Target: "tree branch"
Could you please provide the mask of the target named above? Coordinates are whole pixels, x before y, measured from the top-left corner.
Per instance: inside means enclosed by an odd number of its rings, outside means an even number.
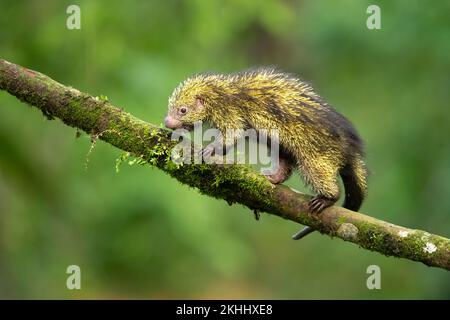
[[[170,141],[170,131],[158,127],[143,121],[101,99],[95,98],[87,94],[61,84],[42,74],[0,59],[0,89],[5,90],[25,102],[40,109],[48,119],[59,118],[67,125],[81,129],[87,133],[128,152],[141,157],[147,162],[156,166],[181,182],[197,189],[202,193],[231,203],[240,203],[252,209],[270,213],[314,228],[322,233],[354,243],[366,249],[379,252],[388,256],[395,256],[421,262],[427,265],[450,270],[450,240],[441,236],[431,234],[424,231],[405,228],[336,206],[328,208],[319,215],[310,215],[307,211],[307,203],[310,197],[283,185],[272,185],[263,176],[243,165],[210,165],[206,164],[176,165],[170,159],[171,150],[176,142]]]

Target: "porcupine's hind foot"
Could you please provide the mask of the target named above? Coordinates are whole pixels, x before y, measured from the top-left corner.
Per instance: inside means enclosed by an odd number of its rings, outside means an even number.
[[[319,193],[309,201],[307,206],[310,213],[317,214],[324,210],[326,208],[333,205],[337,201],[339,197],[339,187],[336,175],[338,174],[332,170],[328,172],[323,172],[316,170],[308,170],[304,168],[303,173],[306,179],[311,185],[315,191]],[[295,234],[293,237],[294,240],[298,240],[304,237],[310,233],[314,231],[314,229],[310,227],[306,227]]]
[[[328,164],[325,163],[324,168],[309,167],[303,166],[302,172],[306,180],[317,194],[317,195],[308,202],[308,208],[310,213],[319,213],[326,208],[334,204],[339,198],[339,185],[337,179],[337,172],[332,163]]]
[[[278,167],[275,173],[271,174],[265,174],[265,177],[273,184],[280,184],[287,180],[291,175],[293,166],[290,162],[290,161],[284,158],[280,157]]]
[[[314,197],[308,202],[308,207],[310,212],[313,213],[319,213],[325,209],[326,208],[333,205],[338,199],[339,198],[330,198],[322,195],[318,195]]]
[[[336,202],[338,198],[331,198],[321,195],[317,195],[310,200],[308,204],[308,208],[311,213],[319,214],[317,213],[319,213],[326,208],[332,205]],[[309,234],[314,231],[314,229],[310,227],[305,227],[305,228],[301,230],[292,236],[293,240],[297,240],[301,239]]]

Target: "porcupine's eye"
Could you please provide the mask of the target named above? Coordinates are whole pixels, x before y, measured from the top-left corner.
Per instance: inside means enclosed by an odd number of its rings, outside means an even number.
[[[186,115],[187,109],[186,107],[185,107],[181,107],[179,110],[180,114],[184,115],[185,113]]]

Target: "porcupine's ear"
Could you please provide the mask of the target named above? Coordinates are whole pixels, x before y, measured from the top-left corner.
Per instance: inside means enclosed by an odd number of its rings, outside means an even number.
[[[201,96],[196,96],[195,101],[195,106],[197,110],[200,110],[204,108],[204,101]]]

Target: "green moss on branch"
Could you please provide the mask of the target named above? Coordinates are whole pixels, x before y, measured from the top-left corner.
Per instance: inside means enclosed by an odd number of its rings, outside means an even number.
[[[209,165],[205,164],[177,165],[169,159],[175,142],[170,140],[170,132],[143,121],[110,104],[106,99],[100,99],[61,84],[42,74],[0,59],[0,89],[8,92],[22,101],[39,108],[48,119],[58,118],[68,125],[82,130],[91,135],[139,157],[169,174],[181,182],[197,189],[203,194],[225,200],[229,203],[239,203],[252,209],[269,213],[303,224],[311,226],[322,233],[354,243],[366,249],[379,252],[388,256],[394,256],[422,262],[427,265],[450,270],[450,240],[441,236],[433,235],[421,230],[414,230],[398,226],[355,212],[338,207],[327,208],[318,216],[307,213],[306,206],[310,196],[302,194],[283,185],[273,186],[263,177],[246,166],[238,165]]]

